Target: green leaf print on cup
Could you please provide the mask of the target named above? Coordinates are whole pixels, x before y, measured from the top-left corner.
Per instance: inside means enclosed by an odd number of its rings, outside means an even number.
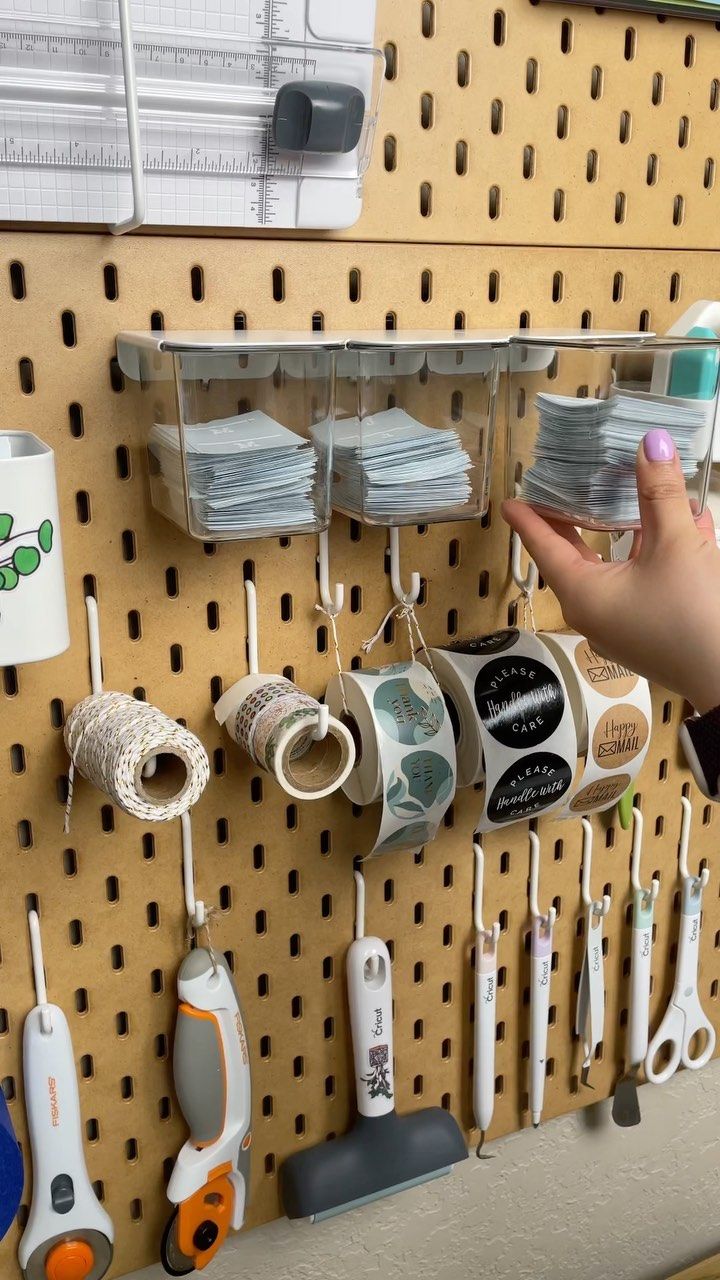
[[[52,522],[47,519],[43,520],[38,529],[26,531],[13,535],[14,519],[9,513],[0,512],[0,590],[14,590],[22,579],[33,575],[40,566],[43,554],[48,554],[52,549],[54,532]]]
[[[393,676],[380,684],[374,692],[373,707],[379,726],[390,739],[403,745],[421,744],[432,738],[439,732],[445,717],[445,704],[434,683],[423,669],[418,666],[403,675]]]

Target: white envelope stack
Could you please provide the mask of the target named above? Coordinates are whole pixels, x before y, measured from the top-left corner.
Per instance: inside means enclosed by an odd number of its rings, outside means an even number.
[[[357,418],[337,421],[334,427],[334,505],[381,522],[417,512],[433,513],[467,504],[473,490],[469,476],[473,464],[456,430],[427,427],[397,406],[363,419],[361,425]]]
[[[234,531],[240,535],[281,527],[310,531],[317,526],[313,495],[318,460],[313,443],[278,423],[260,410],[255,411],[184,428],[184,439],[190,506],[196,523],[209,537]],[[176,426],[154,424],[147,444],[166,485],[171,506],[178,512],[184,503],[180,436]]]

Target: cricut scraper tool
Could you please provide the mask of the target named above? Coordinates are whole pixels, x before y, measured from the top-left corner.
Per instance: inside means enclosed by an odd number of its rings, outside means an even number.
[[[161,1261],[169,1275],[182,1276],[204,1268],[216,1255],[230,1231],[242,1228],[249,1191],[251,1132],[251,1079],[248,1046],[237,989],[224,957],[209,946],[196,946],[183,958],[178,975],[179,1006],[174,1045],[173,1070],[176,1093],[190,1133],[178,1156],[166,1192],[174,1207],[161,1241]],[[194,896],[190,814],[182,814],[183,871],[188,919],[195,933],[207,928],[206,906]]]
[[[641,1119],[637,1083],[638,1072],[646,1057],[649,1038],[649,1015],[654,904],[659,892],[659,880],[653,878],[649,889],[644,889],[640,881],[640,864],[643,828],[643,815],[637,807],[633,807],[633,838],[631,860],[631,881],[633,892],[630,988],[625,1073],[617,1083],[613,1099],[612,1118],[619,1127],[629,1127],[639,1124]]]
[[[26,1280],[102,1280],[112,1260],[114,1231],[111,1219],[96,1197],[84,1160],[80,1106],[73,1047],[67,1020],[59,1007],[47,1001],[38,915],[33,909],[28,915],[37,1003],[25,1020],[23,1040],[24,1087],[33,1163],[32,1201],[27,1224],[19,1245],[18,1258]]]
[[[388,948],[379,937],[364,937],[364,879],[356,870],[357,903],[355,939],[349,949],[346,963],[358,1111],[354,1126],[348,1134],[292,1155],[281,1166],[281,1196],[287,1217],[317,1222],[451,1172],[454,1165],[468,1156],[465,1140],[453,1116],[438,1106],[401,1116],[396,1113],[393,1050],[393,1018],[391,964]]]
[[[492,1121],[495,1093],[495,1057],[497,990],[497,950],[501,924],[497,921],[489,928],[484,928],[482,912],[484,869],[484,853],[478,841],[473,844],[475,864],[474,913],[476,959],[475,968],[475,998],[473,1100],[475,1124],[481,1133],[475,1154],[480,1158],[490,1158],[481,1154],[486,1134]]]

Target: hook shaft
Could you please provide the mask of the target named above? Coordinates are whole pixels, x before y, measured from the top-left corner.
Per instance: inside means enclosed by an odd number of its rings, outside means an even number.
[[[332,617],[337,617],[343,609],[344,603],[344,584],[336,583],[331,594],[329,582],[329,529],[320,532],[318,536],[319,590],[320,597],[325,612]]]
[[[186,811],[181,816],[183,879],[186,909],[191,925],[197,929],[202,928],[206,922],[206,912],[204,902],[196,900],[195,895],[192,832],[190,811]]]
[[[399,529],[396,525],[388,528],[390,556],[391,584],[393,592],[398,602],[406,606],[414,605],[418,600],[421,589],[421,580],[418,572],[411,572],[411,586],[409,592],[405,592],[401,582],[400,561]]]
[[[709,868],[703,868],[698,876],[694,876],[688,869],[688,860],[689,844],[692,816],[692,804],[687,797],[681,796],[682,814],[679,854],[679,868],[681,877],[685,880],[690,879],[698,882],[700,888],[704,889],[709,879]]]
[[[245,579],[244,584],[246,603],[247,627],[248,660],[249,674],[259,674],[258,637],[257,595],[255,586],[251,579]]]
[[[653,876],[649,890],[643,888],[640,878],[640,867],[644,826],[644,821],[642,813],[636,805],[632,808],[633,826],[633,832],[631,858],[631,884],[634,891],[643,895],[645,906],[656,900],[659,892],[660,884],[659,880]]]
[[[40,1009],[41,1030],[44,1035],[52,1032],[51,1012],[48,1006],[47,987],[46,983],[40,926],[38,914],[35,910],[29,910],[28,915],[28,924],[30,939],[33,974],[36,997],[36,1002]]]
[[[610,895],[604,894],[602,899],[594,900],[591,893],[590,880],[592,863],[593,829],[589,820],[583,816],[582,821],[583,835],[582,858],[582,877],[581,890],[583,902],[587,908],[591,907],[596,915],[606,916],[610,910],[611,900]]]
[[[357,868],[354,872],[354,877],[356,888],[355,919],[355,939],[362,939],[365,935],[365,881],[362,873]]]
[[[86,595],[85,600],[88,633],[90,664],[91,687],[93,695],[103,693],[102,663],[98,608],[96,599],[91,595]]]
[[[494,922],[490,929],[484,927],[482,906],[484,882],[484,853],[481,844],[476,840],[473,844],[475,868],[474,889],[474,925],[477,935],[489,943],[496,945],[499,939],[500,927],[499,922]]]
[[[530,912],[533,918],[541,920],[551,929],[554,924],[556,917],[556,908],[551,905],[546,916],[540,911],[538,903],[540,843],[537,833],[531,830],[529,834],[530,852],[530,863],[529,900]]]
[[[512,576],[518,590],[529,596],[533,594],[538,582],[538,570],[534,561],[529,559],[527,574],[523,574],[521,560],[523,549],[523,545],[518,534],[513,530],[511,537],[511,566]]]

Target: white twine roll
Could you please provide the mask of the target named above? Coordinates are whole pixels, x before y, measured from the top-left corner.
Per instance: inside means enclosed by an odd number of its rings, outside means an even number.
[[[71,761],[65,828],[67,832],[72,802],[75,769],[102,791],[123,811],[144,821],[162,822],[178,817],[196,803],[209,780],[209,763],[206,751],[197,737],[157,708],[122,692],[111,691],[90,695],[74,707],[65,723],[64,738]],[[143,770],[151,760],[158,760],[152,776],[143,777]]]

